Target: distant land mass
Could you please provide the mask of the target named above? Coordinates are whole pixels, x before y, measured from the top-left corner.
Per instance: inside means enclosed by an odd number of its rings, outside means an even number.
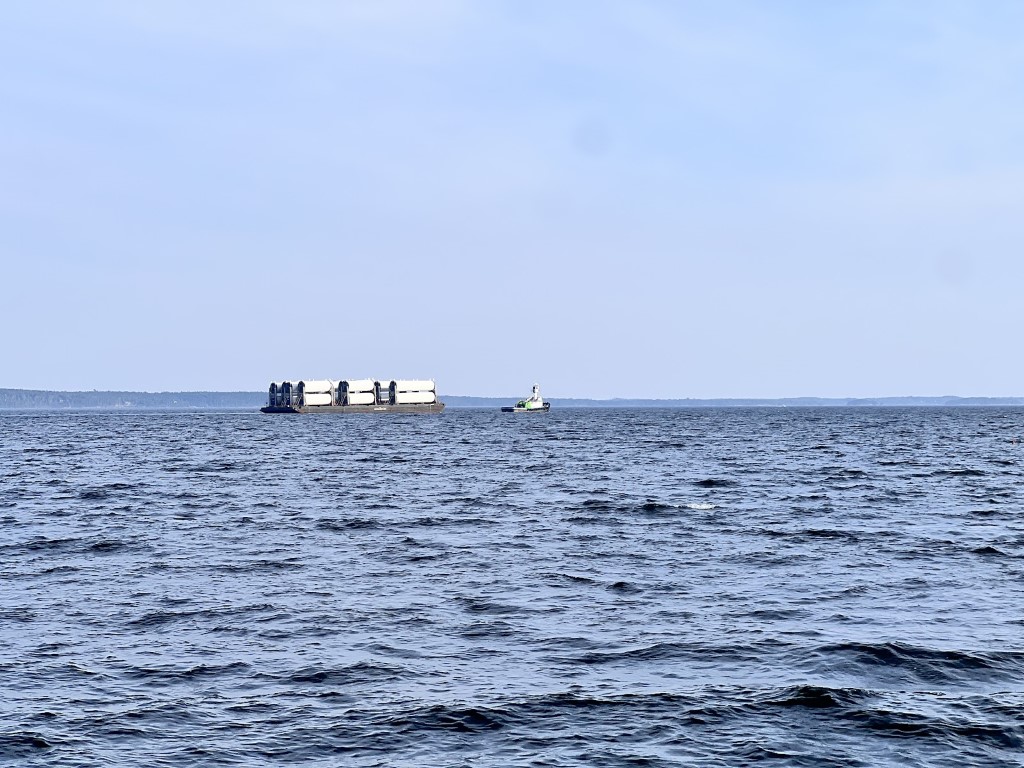
[[[258,408],[266,403],[266,392],[165,392],[87,391],[72,392],[12,389],[0,389],[0,409],[54,410],[65,409],[243,409]]]
[[[266,403],[266,392],[146,392],[100,391],[67,392],[15,389],[0,389],[0,410],[125,409],[146,410],[194,410],[257,409]],[[740,407],[883,407],[904,406],[1024,406],[1024,397],[966,397],[952,396],[930,397],[905,396],[872,398],[828,398],[806,397],[772,399],[768,398],[716,399],[614,399],[550,398],[553,407],[574,408],[717,408]],[[504,398],[449,395],[442,394],[441,399],[449,408],[492,408],[515,403],[519,398],[512,396]]]

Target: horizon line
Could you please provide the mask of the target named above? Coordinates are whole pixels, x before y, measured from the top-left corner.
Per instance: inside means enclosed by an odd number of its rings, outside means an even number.
[[[597,397],[570,395],[548,395],[551,400],[582,400],[600,402],[629,401],[652,401],[650,402],[748,400],[771,401],[798,400],[877,400],[900,399],[930,399],[1009,400],[1024,399],[1024,395],[961,395],[953,394],[931,395],[904,394],[900,395],[805,395],[766,396],[753,395],[743,396],[689,396],[661,397],[627,396]],[[16,392],[46,394],[118,394],[163,395],[215,394],[219,395],[242,394],[263,395],[266,391],[245,389],[231,390],[203,389],[171,390],[89,389],[61,390],[39,389],[13,387],[0,387],[0,392]],[[505,399],[518,397],[516,395],[474,395],[447,393],[439,393],[439,397],[483,399]]]

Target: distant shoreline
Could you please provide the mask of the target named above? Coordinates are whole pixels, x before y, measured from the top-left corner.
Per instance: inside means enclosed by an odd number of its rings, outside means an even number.
[[[266,392],[153,392],[97,391],[68,392],[16,389],[0,389],[0,410],[80,410],[84,409],[157,410],[178,409],[185,410],[256,409],[266,403]],[[871,398],[829,398],[807,397],[786,398],[652,399],[628,398],[602,399],[572,398],[548,398],[555,408],[711,408],[778,407],[945,407],[1024,406],[1024,397],[968,397],[952,396],[930,397],[906,396]],[[441,393],[441,399],[450,408],[492,408],[515,402],[516,397],[487,397],[448,395]]]

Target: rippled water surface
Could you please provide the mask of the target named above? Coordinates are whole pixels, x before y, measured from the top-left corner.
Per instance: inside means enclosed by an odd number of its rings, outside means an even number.
[[[0,414],[0,760],[13,765],[661,766],[665,765],[898,766],[1018,765],[1024,747],[1024,409],[555,410],[543,416],[454,409],[439,416],[264,416],[257,413],[11,412]]]

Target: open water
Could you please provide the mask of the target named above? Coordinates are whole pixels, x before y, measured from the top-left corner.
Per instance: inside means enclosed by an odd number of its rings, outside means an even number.
[[[556,410],[542,416],[455,409],[439,416],[265,416],[255,413],[53,412],[0,413],[0,763],[21,766],[958,766],[1008,766],[1024,761],[1024,409]]]

